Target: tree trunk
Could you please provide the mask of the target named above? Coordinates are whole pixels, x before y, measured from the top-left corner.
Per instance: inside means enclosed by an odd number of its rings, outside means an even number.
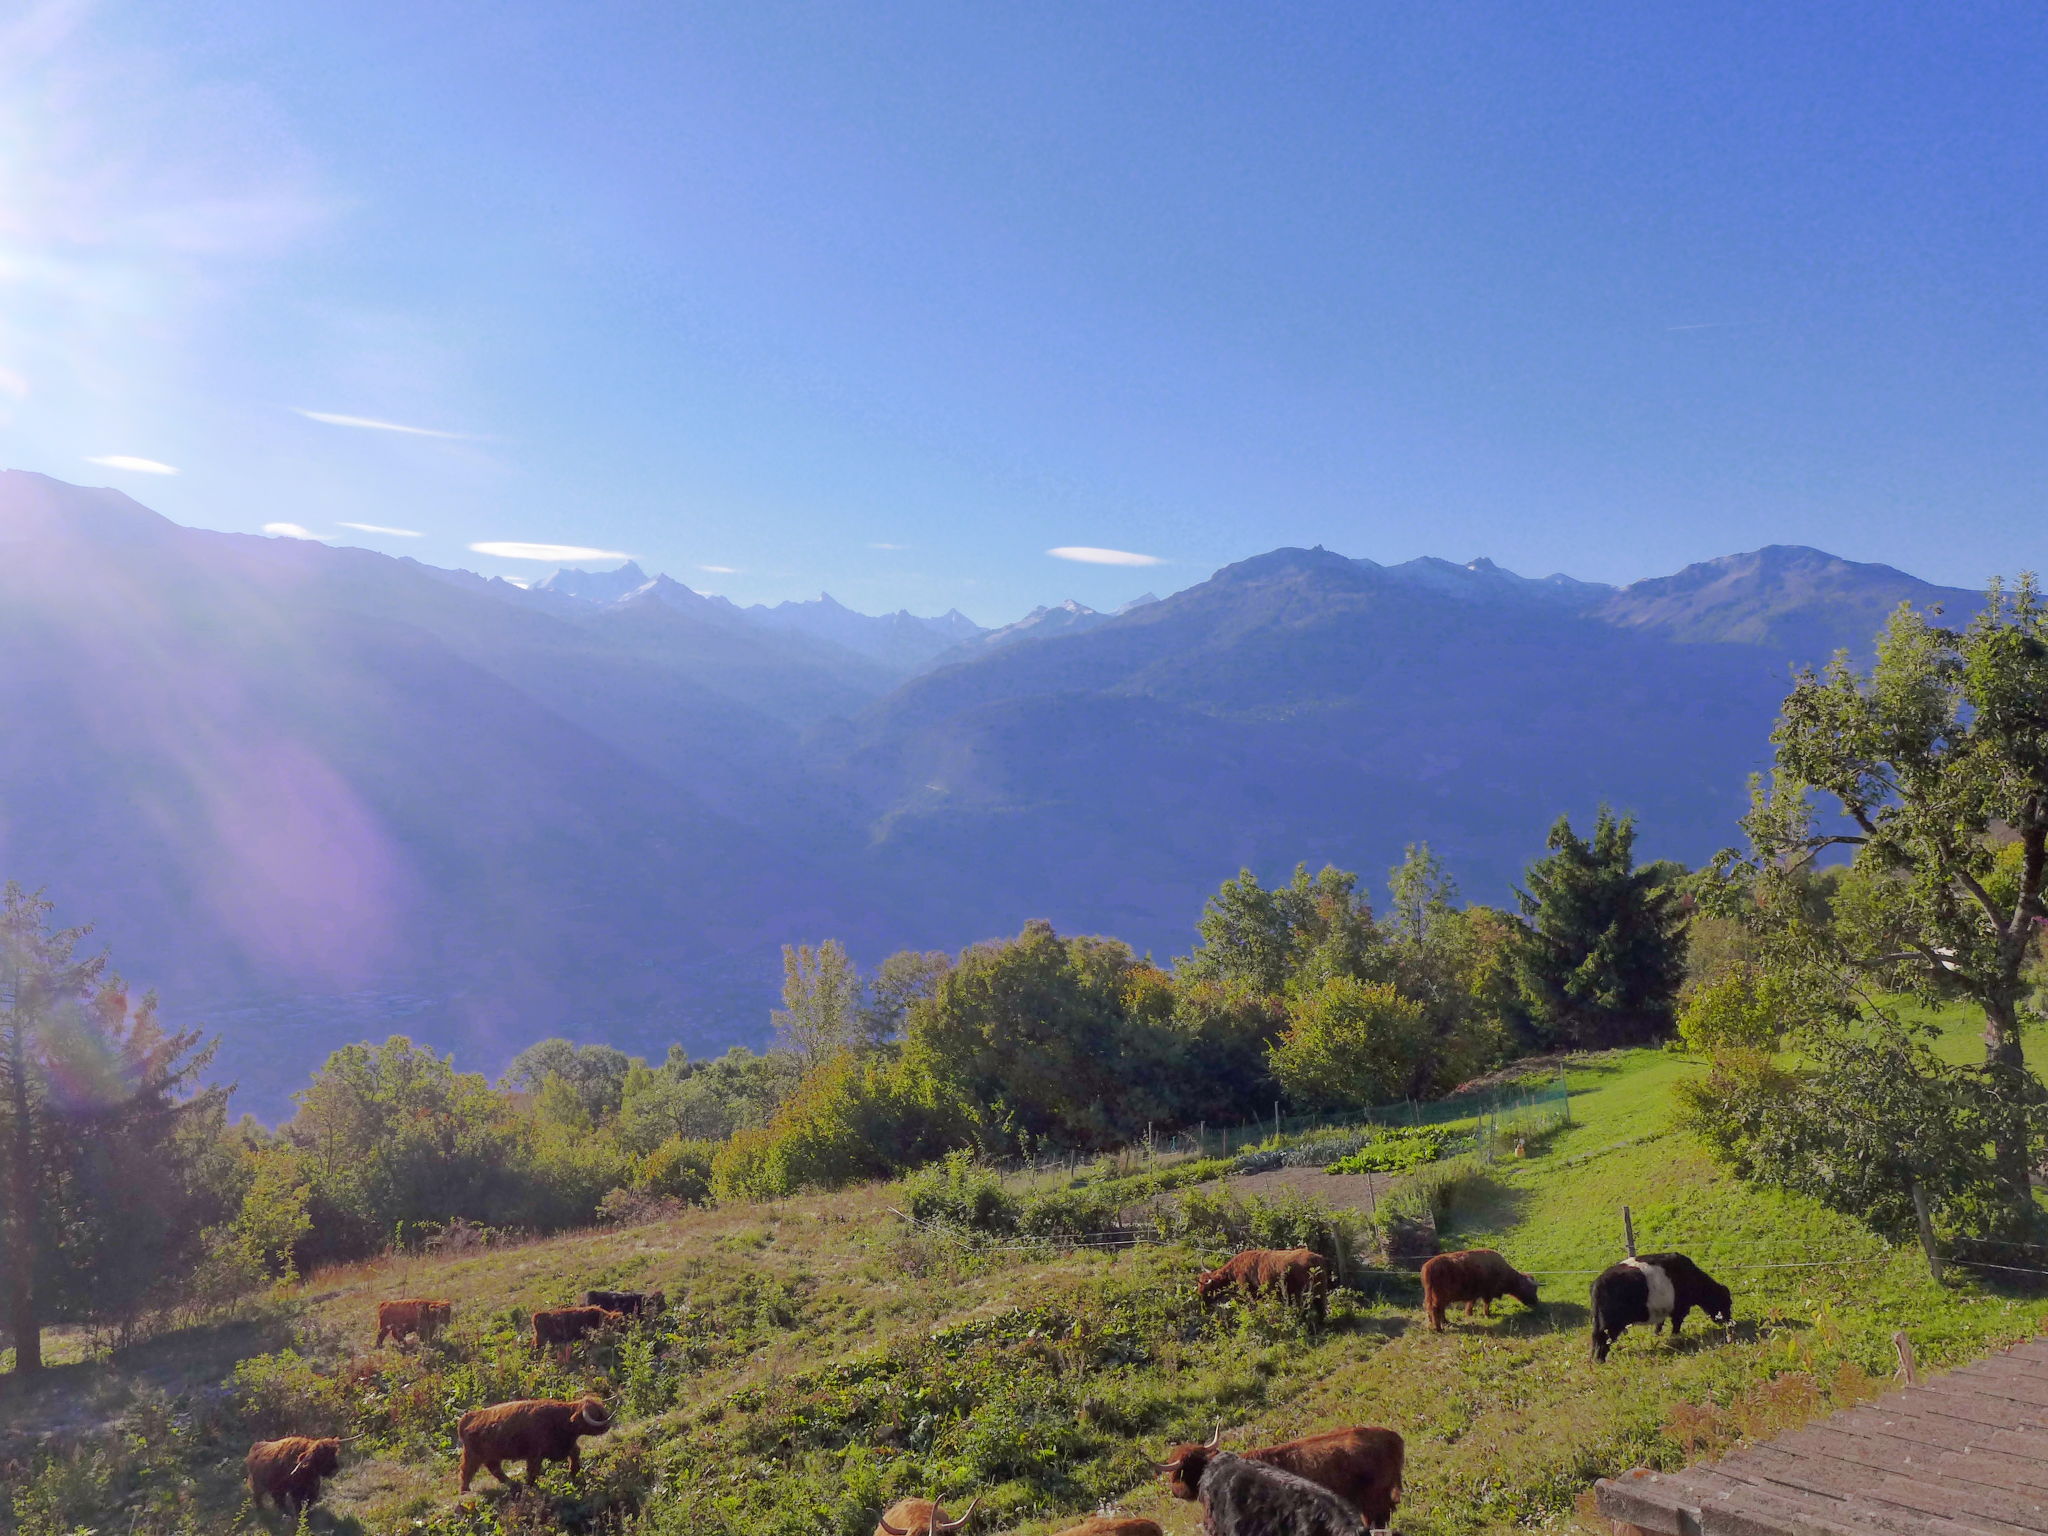
[[[9,1032],[10,1117],[11,1125],[6,1210],[0,1214],[0,1230],[5,1232],[8,1248],[7,1318],[15,1350],[15,1373],[32,1373],[42,1369],[41,1328],[34,1283],[36,1265],[33,1160],[33,1143],[24,1047],[19,1025]]]
[[[2007,1090],[2025,1100],[2039,1097],[2038,1089],[2026,1072],[2016,997],[2002,993],[1985,999],[1985,1065]],[[2015,1213],[2033,1209],[2027,1135],[2020,1127],[2008,1121],[1993,1144],[2001,1184],[2005,1185]]]

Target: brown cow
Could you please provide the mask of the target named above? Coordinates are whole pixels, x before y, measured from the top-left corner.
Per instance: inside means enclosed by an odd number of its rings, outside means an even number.
[[[282,1512],[293,1515],[311,1506],[320,1497],[322,1480],[338,1474],[341,1438],[316,1439],[299,1435],[275,1440],[254,1442],[246,1456],[245,1465],[251,1502],[260,1508],[262,1500],[268,1496]]]
[[[1537,1286],[1532,1276],[1515,1270],[1498,1252],[1486,1248],[1436,1255],[1421,1267],[1426,1317],[1431,1331],[1442,1332],[1447,1308],[1459,1302],[1465,1303],[1467,1318],[1482,1304],[1489,1318],[1493,1302],[1503,1296],[1513,1296],[1531,1309],[1538,1305]]]
[[[1320,1254],[1306,1247],[1288,1250],[1247,1250],[1237,1254],[1217,1269],[1201,1272],[1196,1285],[1203,1304],[1212,1304],[1233,1287],[1253,1296],[1276,1288],[1291,1301],[1310,1304],[1318,1321],[1326,1316],[1328,1294],[1334,1284],[1329,1262]]]
[[[536,1311],[532,1314],[533,1348],[542,1352],[551,1344],[567,1345],[576,1343],[588,1335],[606,1328],[622,1325],[626,1320],[623,1313],[599,1306],[581,1306]]]
[[[520,1400],[464,1412],[457,1421],[456,1432],[461,1454],[460,1490],[467,1494],[476,1471],[487,1470],[502,1483],[511,1484],[503,1469],[504,1461],[526,1461],[528,1487],[534,1486],[546,1460],[566,1460],[571,1478],[580,1473],[579,1437],[606,1433],[611,1425],[610,1415],[598,1397],[589,1396],[576,1400]]]
[[[1243,1452],[1244,1458],[1274,1466],[1322,1486],[1358,1509],[1373,1528],[1389,1525],[1402,1489],[1406,1444],[1399,1432],[1379,1427],[1349,1427]],[[1166,1475],[1169,1489],[1178,1499],[1197,1500],[1202,1475],[1220,1445],[1220,1429],[1207,1444],[1175,1446],[1168,1461],[1157,1464]]]
[[[423,1343],[430,1342],[439,1329],[447,1324],[452,1314],[452,1304],[447,1301],[414,1298],[379,1302],[377,1314],[379,1328],[373,1348],[380,1346],[388,1335],[394,1342],[402,1342],[408,1335],[418,1337]]]
[[[1133,1517],[1099,1516],[1061,1532],[1056,1536],[1164,1536],[1161,1525],[1149,1519]]]
[[[934,1501],[918,1498],[904,1498],[891,1505],[878,1522],[874,1536],[934,1536],[938,1533],[955,1530],[967,1524],[979,1502],[978,1495],[958,1519],[949,1519],[940,1505]]]

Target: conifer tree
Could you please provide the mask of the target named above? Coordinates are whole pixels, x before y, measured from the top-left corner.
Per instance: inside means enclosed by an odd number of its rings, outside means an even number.
[[[0,1291],[19,1373],[40,1370],[43,1327],[66,1318],[121,1318],[163,1289],[196,1253],[201,1228],[214,1212],[192,1175],[219,1126],[225,1090],[193,1091],[193,1082],[213,1054],[195,1032],[166,1032],[157,1022],[153,997],[134,1005],[102,955],[79,958],[75,951],[86,930],[49,928],[49,902],[10,883],[0,893]]]
[[[1548,834],[1549,855],[1528,867],[1525,890],[1516,892],[1522,920],[1515,944],[1516,976],[1534,1025],[1548,1043],[1606,1047],[1652,1039],[1668,1031],[1683,970],[1683,910],[1679,896],[1669,887],[1669,866],[1636,866],[1633,859],[1634,822],[1602,806],[1591,839],[1580,837],[1562,816]]]

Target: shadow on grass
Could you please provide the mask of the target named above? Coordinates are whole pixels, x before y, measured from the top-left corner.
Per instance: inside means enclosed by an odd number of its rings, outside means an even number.
[[[1442,1240],[1447,1251],[1459,1242],[1456,1234],[1464,1232],[1487,1233],[1508,1232],[1522,1223],[1532,1198],[1532,1191],[1507,1185],[1491,1174],[1481,1171],[1457,1180],[1441,1224]]]

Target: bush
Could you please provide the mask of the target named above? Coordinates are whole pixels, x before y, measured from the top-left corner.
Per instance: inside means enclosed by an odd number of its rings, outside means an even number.
[[[1377,1172],[1398,1172],[1437,1161],[1460,1138],[1439,1127],[1390,1127],[1380,1132],[1374,1140],[1358,1150],[1330,1164],[1325,1171],[1334,1174]]]
[[[1004,1189],[999,1176],[964,1150],[953,1152],[904,1181],[902,1187],[908,1214],[919,1223],[995,1235],[1015,1234],[1019,1226],[1019,1202]]]
[[[720,1144],[713,1141],[672,1136],[641,1160],[635,1174],[633,1186],[635,1191],[648,1195],[695,1204],[710,1204],[713,1166]]]

